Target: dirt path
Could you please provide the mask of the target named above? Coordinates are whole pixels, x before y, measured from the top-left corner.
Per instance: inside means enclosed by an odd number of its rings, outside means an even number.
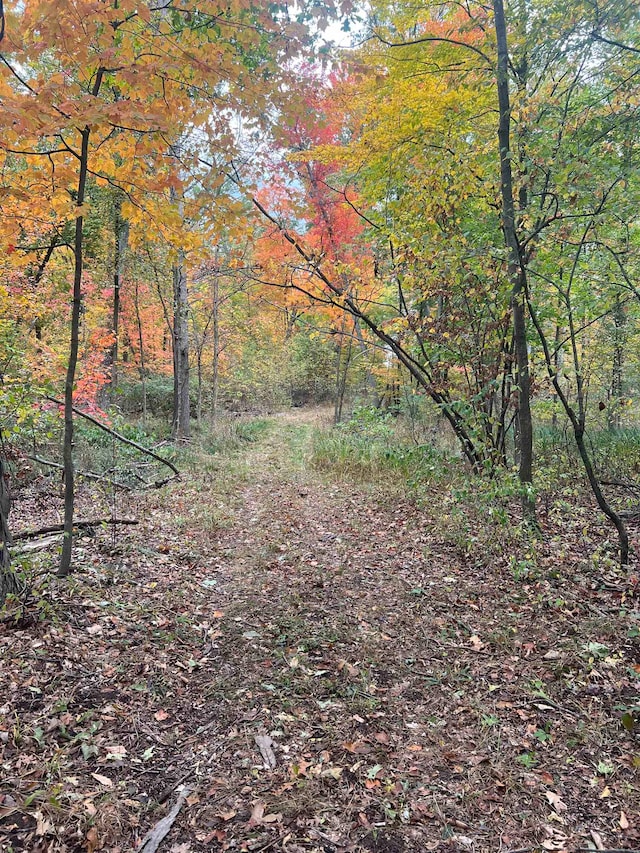
[[[86,546],[91,563],[74,579],[72,591],[51,590],[52,615],[3,637],[5,659],[21,674],[6,678],[7,706],[0,709],[0,736],[5,730],[0,830],[17,850],[129,850],[177,799],[176,786],[184,782],[192,791],[162,849],[176,853],[217,850],[348,851],[504,851],[520,849],[638,848],[638,760],[634,737],[620,722],[634,682],[628,643],[615,621],[620,605],[611,592],[581,588],[550,570],[531,582],[517,582],[504,565],[484,565],[438,529],[446,497],[421,510],[401,496],[320,478],[305,463],[314,415],[295,413],[276,418],[263,438],[232,459],[194,460],[194,474],[169,495],[148,495],[138,508],[147,521],[114,548],[107,535]],[[276,767],[266,767],[256,738],[268,737]],[[23,731],[18,745],[6,721],[17,714]]]

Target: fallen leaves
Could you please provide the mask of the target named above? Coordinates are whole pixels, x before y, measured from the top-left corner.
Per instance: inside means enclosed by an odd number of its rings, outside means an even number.
[[[491,853],[498,838],[504,849],[572,850],[596,844],[583,825],[586,803],[602,843],[636,849],[636,755],[619,706],[631,707],[632,668],[598,666],[597,675],[581,651],[590,642],[600,642],[618,656],[622,654],[606,625],[580,606],[589,595],[567,583],[560,591],[572,616],[550,606],[560,593],[544,578],[518,588],[515,602],[510,575],[501,574],[500,564],[475,565],[472,578],[436,527],[424,529],[424,511],[406,503],[394,507],[348,488],[310,483],[304,501],[291,483],[269,480],[260,462],[251,481],[233,480],[241,510],[216,536],[193,529],[189,507],[205,497],[183,498],[190,548],[201,549],[207,558],[178,560],[184,544],[177,541],[166,554],[128,558],[113,582],[89,584],[80,573],[74,580],[81,589],[66,618],[43,619],[32,632],[14,632],[2,650],[0,725],[3,783],[7,778],[13,794],[0,794],[0,839],[7,823],[35,850],[36,810],[41,813],[40,831],[55,823],[55,833],[41,836],[55,847],[62,824],[46,803],[52,794],[87,853],[138,843],[146,827],[163,814],[180,778],[194,785],[174,829],[174,853],[202,849],[262,849],[292,835],[285,849],[306,851],[313,842],[339,849],[362,849],[364,832],[387,838],[390,850],[420,851],[451,846]],[[150,515],[165,539],[175,513],[158,505]],[[38,787],[53,759],[61,768],[53,790]],[[156,534],[150,529],[131,536],[147,550]],[[320,538],[319,519],[341,535]],[[192,486],[199,496],[212,486],[199,478]],[[276,762],[260,749],[258,738],[265,738]],[[95,562],[101,572],[105,557],[96,551]],[[13,744],[17,720],[23,742]]]

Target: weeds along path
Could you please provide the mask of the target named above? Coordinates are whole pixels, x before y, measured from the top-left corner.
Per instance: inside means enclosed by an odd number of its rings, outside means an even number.
[[[634,734],[621,724],[620,704],[631,701],[627,650],[614,618],[620,608],[610,593],[596,594],[541,574],[534,583],[517,582],[501,562],[480,562],[442,531],[447,495],[435,495],[431,505],[420,509],[400,494],[319,477],[308,463],[313,430],[323,425],[317,413],[295,412],[271,419],[240,452],[189,458],[189,476],[169,492],[144,496],[136,510],[146,523],[129,532],[114,551],[107,537],[93,544],[69,594],[56,590],[56,617],[6,638],[8,659],[21,658],[12,687],[1,683],[18,703],[25,765],[18,764],[19,749],[5,755],[5,788],[18,804],[33,794],[32,772],[40,778],[40,793],[19,814],[11,840],[15,849],[117,851],[131,848],[170,809],[180,782],[190,786],[189,796],[163,846],[174,853],[217,850],[348,851],[505,851],[519,849],[577,849],[597,843],[610,848],[638,848],[638,773]]]

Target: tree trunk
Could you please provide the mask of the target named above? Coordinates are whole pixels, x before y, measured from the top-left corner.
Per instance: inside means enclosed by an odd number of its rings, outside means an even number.
[[[341,328],[338,334],[338,341],[336,349],[335,386],[334,417],[334,425],[340,423],[342,415],[342,408],[344,393],[344,384],[342,381],[342,365],[343,343],[344,334],[346,323],[345,314],[341,319]]]
[[[617,294],[612,314],[614,323],[613,356],[609,405],[607,415],[609,429],[616,430],[621,427],[621,410],[623,395],[623,372],[626,316],[619,294]]]
[[[354,329],[361,355],[365,363],[365,373],[363,385],[363,394],[365,402],[371,399],[375,400],[376,394],[376,381],[371,369],[368,356],[368,349],[362,333],[361,324],[357,316],[354,320]]]
[[[500,183],[502,206],[502,224],[505,243],[508,253],[508,274],[511,287],[511,302],[517,375],[518,402],[519,466],[519,477],[523,490],[522,504],[525,521],[535,524],[535,501],[532,488],[533,460],[533,435],[530,399],[530,379],[525,307],[526,301],[526,273],[522,262],[520,248],[516,230],[511,159],[511,124],[508,67],[509,62],[506,25],[503,0],[493,0],[494,20],[498,51],[497,82],[499,113],[498,137],[500,152]]]
[[[172,267],[174,312],[173,325],[174,401],[172,432],[174,439],[180,441],[186,441],[190,440],[189,353],[188,310],[188,300],[187,283],[184,268],[184,253],[180,250],[177,262]]]
[[[82,207],[84,203],[88,165],[89,127],[82,129],[77,196],[77,206],[80,212],[75,221],[74,256],[74,272],[69,360],[65,379],[63,456],[64,474],[64,532],[59,570],[61,576],[67,576],[71,570],[73,525],[75,494],[73,452],[73,394],[78,355],[80,320],[82,295],[83,249],[83,220]]]
[[[219,382],[220,333],[219,312],[220,303],[218,275],[214,275],[213,280],[213,365],[212,388],[212,420],[215,424],[218,412]]]
[[[11,502],[9,489],[6,477],[4,460],[0,457],[0,584],[0,607],[2,607],[8,595],[18,593],[20,586],[17,575],[12,568],[9,550],[11,539],[8,522]]]
[[[114,288],[112,330],[114,335],[114,339],[111,349],[111,392],[113,397],[117,387],[118,374],[117,370],[118,362],[118,342],[120,311],[120,296],[128,241],[129,223],[121,217],[121,203],[119,199],[116,204],[114,231]]]
[[[145,363],[144,356],[144,348],[143,329],[140,311],[139,298],[139,286],[136,279],[134,298],[134,304],[135,308],[138,337],[140,368],[140,374],[142,394],[142,418],[143,424],[146,424],[147,416],[146,375]]]
[[[203,346],[198,346],[196,351],[197,365],[197,393],[196,416],[198,427],[200,427],[202,418],[202,405],[203,387],[202,364],[204,337],[203,338]]]

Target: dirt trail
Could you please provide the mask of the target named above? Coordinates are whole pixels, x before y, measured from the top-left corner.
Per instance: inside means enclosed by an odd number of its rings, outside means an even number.
[[[65,612],[66,621],[24,628],[6,639],[9,659],[23,654],[32,670],[31,683],[13,690],[12,701],[22,698],[23,727],[43,730],[32,763],[40,768],[58,746],[60,811],[35,801],[57,835],[38,835],[33,806],[23,811],[11,839],[15,850],[127,850],[163,815],[182,781],[192,792],[163,848],[174,853],[217,850],[348,851],[505,851],[519,849],[573,850],[600,841],[607,847],[637,847],[638,788],[632,734],[623,728],[615,704],[625,698],[624,661],[588,663],[584,645],[614,633],[601,596],[593,613],[595,597],[560,580],[517,584],[503,567],[475,562],[437,528],[445,498],[422,510],[403,497],[318,477],[305,463],[311,430],[322,416],[296,412],[275,418],[269,431],[241,454],[197,471],[169,495],[146,496],[138,508],[147,520],[111,554],[107,537],[95,544],[93,567],[77,577],[76,597]],[[9,771],[16,801],[28,790],[14,752],[8,755]],[[255,737],[269,737],[276,767],[266,767]],[[79,746],[65,751],[61,719]],[[46,687],[33,704],[27,691]],[[73,827],[78,846],[65,839]]]

